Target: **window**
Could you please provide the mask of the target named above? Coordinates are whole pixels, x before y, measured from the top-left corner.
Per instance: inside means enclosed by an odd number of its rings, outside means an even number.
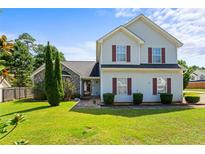
[[[157,92],[158,94],[163,93],[167,93],[167,80],[163,78],[159,77],[158,79],[157,77]]]
[[[120,95],[127,95],[127,79],[125,78],[118,78],[117,81],[117,94]]]
[[[200,80],[205,80],[205,75],[201,75],[200,78]]]
[[[191,80],[195,80],[195,77],[193,76],[191,76]]]
[[[117,61],[126,61],[126,46],[122,45],[117,45],[116,47],[117,57]]]
[[[62,75],[65,76],[71,76],[71,74],[65,71],[62,71]]]
[[[155,63],[162,63],[161,49],[162,48],[153,48],[152,53],[152,62]]]

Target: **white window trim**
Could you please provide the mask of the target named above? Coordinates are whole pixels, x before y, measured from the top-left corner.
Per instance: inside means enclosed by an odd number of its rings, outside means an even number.
[[[120,44],[116,45],[116,62],[126,62],[127,60],[127,45],[118,45]],[[125,48],[125,61],[119,61],[118,59],[118,55],[117,46],[124,46]]]
[[[117,78],[117,95],[122,96],[126,96],[128,92],[128,87],[127,78]],[[124,79],[126,82],[126,93],[122,94],[119,94],[119,90],[118,87],[119,89],[118,82],[119,79]]]
[[[152,64],[158,64],[162,64],[162,48],[157,47],[153,47],[152,50]],[[155,48],[159,48],[160,50],[160,56],[161,54],[160,62],[158,63],[159,62],[154,62],[153,59],[153,49]]]

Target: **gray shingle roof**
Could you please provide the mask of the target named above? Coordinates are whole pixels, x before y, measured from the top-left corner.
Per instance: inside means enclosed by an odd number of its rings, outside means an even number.
[[[62,63],[69,68],[74,71],[76,71],[76,73],[79,73],[81,77],[98,77],[99,75],[99,64],[94,61],[66,61],[62,62]]]
[[[82,77],[99,77],[99,63],[97,63],[94,61],[64,61],[60,63],[64,64],[63,65],[69,68],[73,71],[80,75]],[[38,68],[38,69],[33,72],[32,76],[33,76],[45,68],[45,64],[44,64]]]

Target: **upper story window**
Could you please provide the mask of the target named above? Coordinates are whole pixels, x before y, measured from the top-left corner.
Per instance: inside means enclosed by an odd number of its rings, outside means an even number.
[[[161,77],[157,78],[157,92],[158,94],[163,93],[167,93],[167,80]]]
[[[162,59],[161,48],[153,48],[152,51],[152,63],[158,64],[162,63]]]
[[[126,46],[122,45],[117,45],[116,48],[117,61],[122,61],[122,62],[126,61]]]

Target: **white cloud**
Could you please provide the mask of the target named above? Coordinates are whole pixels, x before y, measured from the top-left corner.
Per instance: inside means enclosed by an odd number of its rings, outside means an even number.
[[[95,41],[87,41],[85,42],[79,43],[72,46],[66,47],[58,47],[58,49],[64,53],[66,60],[86,60],[84,61],[91,60],[95,60],[96,49],[96,45]]]
[[[204,30],[205,24],[205,9],[170,9],[168,8],[166,9],[116,9],[115,17],[118,18],[130,18],[140,14],[141,13],[143,13],[152,20],[164,29],[184,43],[183,47],[179,49],[179,58],[182,58],[187,61],[189,65],[196,65],[205,66],[205,62],[203,58],[205,57],[205,28]]]

